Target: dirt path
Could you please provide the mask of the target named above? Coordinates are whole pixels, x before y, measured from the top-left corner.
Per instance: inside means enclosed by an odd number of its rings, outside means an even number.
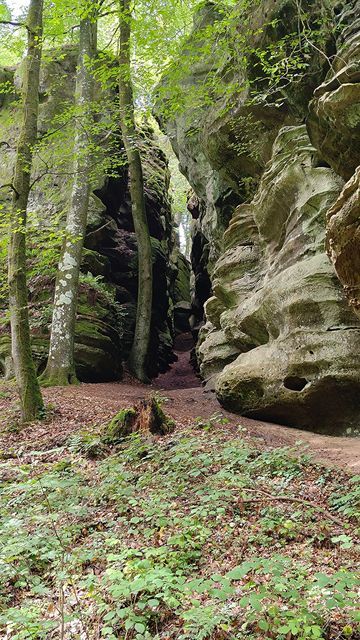
[[[11,407],[15,394],[11,391],[6,398],[0,398],[0,411],[1,421],[0,450],[5,453],[10,450],[49,449],[63,444],[69,434],[80,429],[87,429],[93,425],[104,423],[118,411],[139,401],[153,391],[160,391],[159,386],[147,386],[131,382],[104,384],[83,384],[75,387],[44,389],[44,396],[53,409],[49,418],[45,423],[35,423],[26,427],[19,432],[11,427]],[[165,409],[178,423],[191,424],[197,416],[205,419],[220,411],[229,419],[229,425],[219,428],[235,430],[246,428],[245,435],[256,439],[256,446],[270,448],[289,446],[296,446],[299,451],[309,451],[315,460],[331,466],[336,466],[353,473],[360,473],[360,439],[323,436],[295,429],[249,419],[222,410],[213,394],[204,392],[201,386],[182,389],[170,389],[161,394],[167,398]]]
[[[191,333],[184,333],[176,337],[174,344],[174,350],[177,360],[170,368],[167,372],[159,376],[154,382],[153,386],[157,388],[165,390],[170,389],[180,389],[191,388],[201,386],[201,381],[196,375],[190,361],[190,354],[194,344],[194,343]]]
[[[250,419],[230,413],[222,409],[212,393],[204,392],[202,387],[193,387],[185,389],[168,389],[164,395],[167,397],[166,410],[173,418],[184,423],[193,421],[195,417],[209,418],[214,414],[220,412],[229,419],[229,426],[236,428],[240,427],[245,428],[248,436],[259,439],[268,447],[298,446],[299,450],[304,450],[308,446],[315,459],[324,463],[337,466],[355,473],[360,473],[360,438],[352,438],[324,436],[305,431]],[[96,397],[112,397],[116,392],[116,388],[110,389],[111,385],[91,385],[96,386],[94,390]],[[124,389],[124,396],[130,401],[135,391],[132,386],[131,389]],[[144,397],[137,391],[136,398]]]
[[[119,410],[132,405],[145,397],[150,393],[157,392],[166,399],[165,411],[181,424],[192,424],[197,417],[206,419],[221,412],[229,421],[227,425],[218,427],[225,430],[240,430],[245,436],[256,439],[256,446],[267,448],[294,446],[301,452],[306,451],[317,461],[333,466],[339,467],[352,473],[360,473],[360,438],[330,437],[242,417],[222,410],[213,393],[204,391],[190,364],[189,357],[192,344],[190,336],[185,334],[177,338],[176,349],[178,358],[169,371],[161,376],[151,385],[147,386],[128,378],[120,383],[96,384],[83,384],[74,387],[43,389],[44,395],[50,411],[47,422],[35,423],[19,430],[14,419],[14,404],[16,404],[16,394],[14,388],[2,386],[0,396],[0,455],[6,456],[8,451],[13,452],[35,449],[50,449],[55,446],[62,445],[70,433],[105,423]]]

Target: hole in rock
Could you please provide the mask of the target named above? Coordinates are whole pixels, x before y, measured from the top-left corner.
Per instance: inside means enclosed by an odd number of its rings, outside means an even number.
[[[284,379],[284,387],[290,390],[295,391],[302,391],[308,383],[308,381],[306,378],[295,376],[289,376]]]
[[[330,165],[322,158],[318,156],[315,156],[313,159],[312,166],[315,168],[330,168]]]

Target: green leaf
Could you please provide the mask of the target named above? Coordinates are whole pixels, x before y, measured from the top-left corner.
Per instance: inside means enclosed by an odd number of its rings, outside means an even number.
[[[258,626],[261,630],[266,631],[270,630],[269,629],[269,625],[267,621],[265,620],[259,620],[258,622]]]
[[[148,600],[147,604],[151,607],[157,607],[160,603],[158,599],[154,598]]]
[[[277,631],[282,634],[286,634],[290,632],[291,632],[291,630],[290,626],[285,625],[281,625],[283,626],[278,627]]]
[[[250,562],[246,562],[236,567],[226,574],[226,577],[232,580],[239,580],[243,578],[252,568],[252,564]]]
[[[104,620],[108,622],[109,621],[113,620],[116,616],[116,612],[114,611],[110,611],[104,616]]]

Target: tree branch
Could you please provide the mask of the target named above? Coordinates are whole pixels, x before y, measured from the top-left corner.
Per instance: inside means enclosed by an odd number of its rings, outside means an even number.
[[[0,189],[10,188],[18,197],[19,195],[18,191],[17,191],[12,183],[6,183],[8,184],[0,185]]]
[[[26,24],[22,22],[18,22],[5,20],[0,20],[0,24],[5,25],[9,25],[19,27],[23,27],[23,26],[27,27],[27,25]]]

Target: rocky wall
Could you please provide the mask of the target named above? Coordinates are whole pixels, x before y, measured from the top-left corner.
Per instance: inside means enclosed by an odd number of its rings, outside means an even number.
[[[318,149],[321,155],[328,164],[347,181],[338,199],[330,209],[327,216],[327,250],[350,303],[355,312],[360,316],[360,91],[360,2],[350,3],[339,9],[339,36],[337,40],[337,51],[325,80],[315,91],[309,106],[309,115],[307,119],[307,127],[312,142]]]
[[[355,175],[340,196],[344,183],[358,166],[358,37],[358,2],[338,3],[307,2],[299,4],[282,0],[254,3],[251,12],[234,15],[235,24],[225,30],[229,53],[228,59],[218,62],[219,91],[212,101],[195,110],[196,134],[190,144],[179,122],[165,122],[181,165],[195,193],[193,200],[197,228],[193,245],[194,270],[209,276],[209,296],[205,304],[205,323],[200,332],[197,351],[201,374],[208,388],[214,389],[221,404],[242,414],[307,429],[334,434],[358,432],[360,422],[360,321],[348,304],[345,294],[327,254],[325,240],[326,220],[330,230],[342,207],[352,211],[347,231],[349,241],[352,231],[358,230],[359,190]],[[260,76],[259,60],[282,53],[284,62],[289,54],[288,45],[297,46],[295,34],[304,31],[295,69],[277,83],[270,68]],[[220,225],[214,234],[211,228],[221,219],[229,219],[229,210],[221,199],[215,215],[210,205],[214,182],[222,194],[231,193],[232,211],[229,224],[224,234]],[[215,18],[219,8],[208,2],[195,25],[194,36]],[[347,270],[359,263],[353,254],[348,259]],[[187,80],[190,84],[196,81],[196,67]],[[210,254],[215,246],[218,258],[214,261]],[[240,90],[233,92],[236,81]]]
[[[217,332],[225,336],[227,347],[239,350],[234,359],[221,370],[216,381],[216,390],[219,400],[226,407],[244,414],[284,424],[331,433],[350,432],[358,427],[358,399],[360,391],[360,323],[350,309],[324,248],[326,213],[337,197],[343,180],[329,168],[316,166],[316,150],[310,145],[305,126],[282,128],[274,144],[273,155],[260,182],[256,196],[250,204],[239,206],[225,235],[226,251],[216,265],[213,281],[215,300],[210,299],[206,306],[209,333],[199,347],[204,378],[212,373],[210,355],[216,358],[213,345]]]

